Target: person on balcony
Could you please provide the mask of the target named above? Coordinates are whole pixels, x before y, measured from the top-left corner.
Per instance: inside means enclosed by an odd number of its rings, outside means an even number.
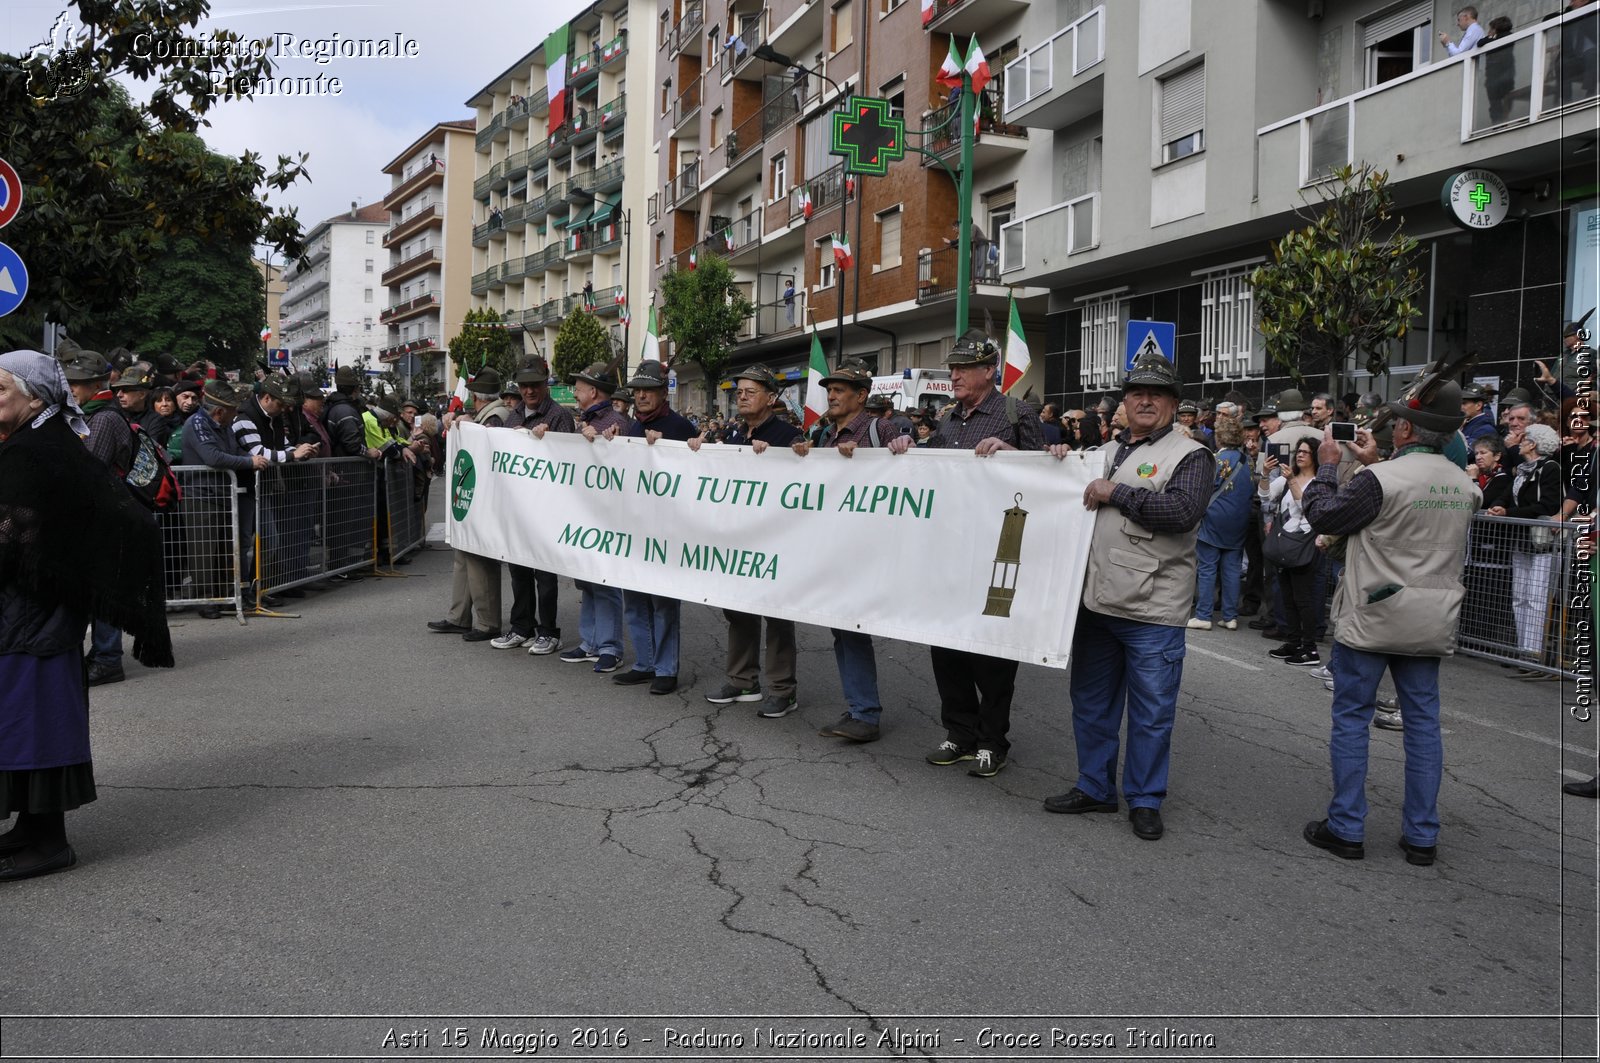
[[[1484,36],[1484,29],[1478,22],[1478,10],[1471,5],[1459,10],[1456,15],[1458,27],[1463,31],[1458,42],[1451,44],[1447,33],[1439,33],[1439,40],[1452,58],[1471,51]]]

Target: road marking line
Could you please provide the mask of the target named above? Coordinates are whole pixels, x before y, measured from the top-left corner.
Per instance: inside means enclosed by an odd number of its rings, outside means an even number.
[[[1229,656],[1206,649],[1191,642],[1187,645],[1189,650],[1233,665],[1252,672],[1260,672],[1264,670],[1260,667],[1243,662]]]
[[[1500,731],[1507,734],[1577,754],[1593,757],[1597,755],[1596,750],[1587,748],[1555,739],[1503,725],[1494,721],[1452,709],[1440,711],[1442,716],[1448,716],[1480,726]]]
[[[1572,769],[1561,769],[1561,774],[1574,780],[1587,781],[1591,777],[1591,773]]]

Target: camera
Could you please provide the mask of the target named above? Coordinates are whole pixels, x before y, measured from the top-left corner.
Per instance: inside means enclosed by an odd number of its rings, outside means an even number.
[[[1355,442],[1357,426],[1351,422],[1331,422],[1330,427],[1332,440],[1341,442]]]

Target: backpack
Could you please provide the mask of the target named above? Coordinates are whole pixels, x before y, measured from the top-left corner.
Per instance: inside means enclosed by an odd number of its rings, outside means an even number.
[[[175,507],[182,499],[181,484],[172,468],[167,452],[144,427],[136,422],[129,422],[133,443],[129,465],[126,470],[116,470],[135,498],[148,509],[157,512],[165,512]]]

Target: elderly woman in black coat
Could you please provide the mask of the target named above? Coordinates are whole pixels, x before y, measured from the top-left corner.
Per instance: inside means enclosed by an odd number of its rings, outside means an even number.
[[[78,858],[65,833],[65,813],[95,799],[82,643],[90,620],[102,619],[134,636],[134,657],[149,666],[171,666],[173,659],[164,613],[160,537],[152,517],[81,441],[88,430],[57,361],[34,351],[0,353],[0,692],[0,823],[16,813],[16,823],[0,837],[0,882],[69,869]]]

